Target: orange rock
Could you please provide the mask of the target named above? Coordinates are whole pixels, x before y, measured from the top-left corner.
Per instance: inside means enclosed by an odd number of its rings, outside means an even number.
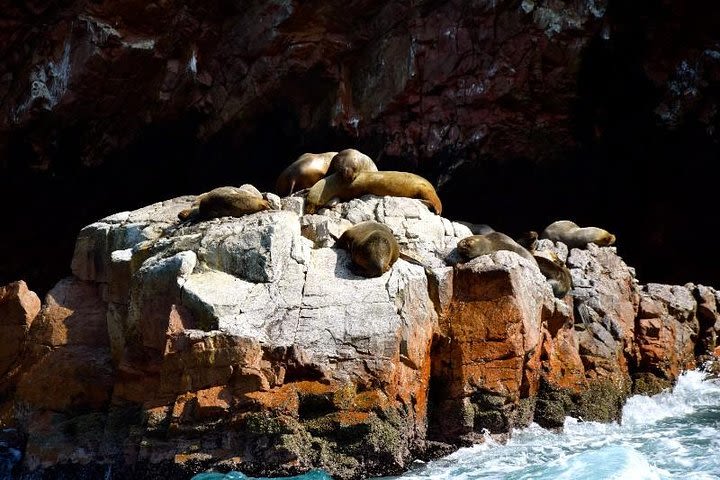
[[[234,372],[238,367],[259,370],[263,353],[260,344],[255,340],[215,332],[200,334],[196,331],[192,333],[184,332],[168,336],[161,368],[161,393],[179,394],[188,391],[194,391],[219,385],[226,385],[230,383]]]
[[[544,370],[544,377],[552,386],[569,390],[573,392],[579,392],[587,386],[584,367],[579,352],[577,340],[571,327],[559,330],[555,338],[551,338],[548,333],[543,344]]]
[[[113,386],[113,371],[108,350],[82,346],[57,348],[43,357],[22,374],[17,387],[16,400],[27,403],[31,408],[58,411],[79,408],[102,409],[108,405]],[[58,388],[48,388],[52,385],[62,385]]]
[[[439,436],[454,439],[485,427],[499,431],[515,424],[514,412],[519,410],[519,400],[535,393],[538,389],[540,373],[540,348],[543,337],[543,316],[554,309],[554,301],[550,288],[538,270],[525,260],[512,252],[498,252],[492,255],[480,257],[456,267],[453,298],[447,313],[440,322],[441,337],[434,347],[433,384],[434,392],[441,400],[433,419]]]
[[[223,386],[219,386],[201,390],[196,392],[196,402],[194,414],[196,418],[201,419],[211,418],[227,414],[230,408],[232,401],[232,396],[229,389]]]
[[[4,377],[18,360],[29,330],[40,309],[40,301],[36,294],[28,289],[25,281],[19,281],[0,287],[0,378]]]
[[[387,408],[390,404],[388,397],[380,390],[371,390],[369,391],[361,392],[354,397],[353,402],[353,406],[356,410],[361,411],[368,412],[376,409],[381,410]]]
[[[168,328],[166,334],[170,336],[171,335],[179,334],[188,329],[196,328],[196,322],[189,310],[181,305],[172,304],[169,317]]]
[[[247,393],[246,396],[263,410],[268,410],[280,413],[284,415],[297,417],[299,408],[299,398],[297,389],[294,384],[286,384],[284,386],[264,392],[259,391]]]
[[[29,327],[39,312],[41,303],[36,294],[28,289],[27,284],[21,280],[4,286],[0,287],[0,326],[13,325],[24,326]]]
[[[54,347],[69,344],[84,345],[100,347],[110,346],[107,328],[106,306],[99,295],[95,284],[78,280],[73,278],[68,278],[60,281],[48,294],[45,305],[38,320],[32,330],[33,342]]]
[[[47,296],[47,304],[30,331],[30,345],[38,354],[26,363],[18,381],[16,400],[27,403],[33,409],[47,409],[60,412],[78,408],[100,409],[108,405],[113,385],[114,378],[110,355],[104,304],[99,297],[96,286],[70,277],[58,283]],[[62,384],[62,388],[50,388],[48,386]]]
[[[353,426],[360,424],[366,423],[370,417],[371,414],[367,412],[349,411],[344,411],[328,415],[327,418],[332,422],[337,422],[340,427],[344,427]]]
[[[696,312],[697,304],[689,290],[684,287],[653,284],[647,284],[642,292],[637,324],[636,341],[639,357],[639,365],[642,371],[647,371],[658,374],[667,380],[674,381],[682,371],[695,366],[695,343],[693,339],[697,337],[700,327]]]

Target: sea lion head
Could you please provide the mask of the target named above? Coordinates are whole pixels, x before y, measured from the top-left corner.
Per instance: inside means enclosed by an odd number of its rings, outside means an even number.
[[[457,247],[458,253],[464,258],[468,260],[484,254],[493,253],[492,243],[483,235],[473,235],[463,239],[458,242]]]
[[[535,231],[532,230],[524,232],[519,236],[515,240],[517,243],[532,253],[537,247],[539,234]]]
[[[595,242],[597,245],[602,246],[610,246],[615,244],[616,239],[615,235],[612,234],[606,231],[605,230],[604,234],[599,236]]]
[[[337,153],[333,158],[328,169],[329,173],[337,174],[340,179],[345,183],[351,183],[357,176],[360,172],[371,171],[377,171],[377,168],[371,158],[359,151],[354,149],[346,149]]]
[[[378,232],[372,232],[357,245],[354,245],[351,251],[351,258],[361,276],[376,277],[380,276],[390,268],[393,260],[394,248],[392,243],[385,233]]]

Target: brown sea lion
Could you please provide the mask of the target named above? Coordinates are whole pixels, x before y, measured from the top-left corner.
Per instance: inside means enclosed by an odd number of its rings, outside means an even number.
[[[345,201],[368,194],[380,196],[394,196],[414,198],[419,199],[431,208],[439,215],[442,210],[442,204],[431,183],[422,177],[408,172],[388,171],[380,171],[376,172],[359,172],[353,181],[349,183],[344,182],[337,174],[330,175],[320,180],[310,188],[306,201],[306,209],[308,213],[314,213],[318,208],[330,205],[338,201]]]
[[[514,240],[529,251],[533,253],[536,248],[538,239],[538,233],[535,231],[526,231],[521,234]]]
[[[609,246],[614,244],[616,239],[614,235],[603,229],[596,227],[586,227],[582,228],[573,222],[566,220],[561,220],[550,224],[541,234],[539,238],[551,240],[555,242],[559,241],[565,244],[570,248],[585,248],[588,243],[594,243],[600,246]]]
[[[539,252],[532,254],[525,248],[508,236],[499,232],[492,232],[484,235],[475,235],[465,238],[458,242],[457,247],[458,253],[467,260],[483,255],[493,253],[499,250],[508,250],[518,254],[537,266],[550,285],[554,295],[558,298],[562,298],[568,293],[572,286],[572,280],[569,270],[553,252]]]
[[[399,254],[399,246],[390,228],[382,223],[371,221],[366,221],[355,225],[344,232],[338,240],[337,246],[348,250],[353,263],[357,268],[359,274],[368,277],[377,277],[388,271],[398,258]]]
[[[492,227],[486,224],[479,224],[463,221],[458,221],[456,222],[468,227],[473,235],[483,235],[496,231]]]
[[[197,221],[226,216],[230,216],[237,217],[256,212],[269,209],[270,207],[268,201],[245,189],[240,189],[235,187],[227,186],[217,188],[198,196],[191,207],[182,211],[178,215],[179,219],[183,221],[189,220]]]
[[[339,152],[333,157],[327,170],[328,174],[337,174],[341,179],[347,183],[352,182],[359,172],[378,172],[377,166],[370,157],[354,149],[346,149]]]
[[[541,272],[545,277],[552,288],[554,296],[558,298],[564,298],[572,287],[572,278],[569,270],[564,263],[558,257],[554,252],[548,251],[536,251],[533,255],[539,267]]]
[[[536,262],[532,254],[516,242],[510,237],[500,232],[495,231],[484,235],[473,235],[460,240],[457,245],[458,252],[464,259],[469,260],[482,255],[494,253],[499,250],[505,250],[514,252],[535,264]]]
[[[289,195],[296,191],[302,190],[310,187],[326,175],[331,161],[338,152],[326,152],[324,153],[305,153],[281,172],[276,183],[276,192],[280,195]]]

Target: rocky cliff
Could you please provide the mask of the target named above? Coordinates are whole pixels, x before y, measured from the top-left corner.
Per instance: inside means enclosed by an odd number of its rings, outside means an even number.
[[[552,250],[568,265],[574,282],[570,296],[558,301],[536,265],[511,252],[502,251],[458,264],[454,244],[470,233],[467,227],[433,214],[416,199],[366,196],[303,216],[303,198],[268,196],[276,209],[237,218],[221,218],[194,224],[178,224],[177,215],[194,197],[181,197],[105,218],[81,229],[72,261],[73,276],[60,281],[41,303],[22,281],[0,289],[0,420],[18,429],[24,444],[20,475],[35,478],[85,474],[110,478],[181,478],[206,468],[235,469],[262,475],[290,474],[321,467],[340,479],[399,473],[414,459],[434,456],[480,440],[488,432],[501,435],[532,421],[558,428],[566,415],[605,421],[617,419],[623,402],[631,392],[654,392],[671,385],[681,370],[697,366],[698,358],[714,350],[720,325],[720,292],[704,286],[641,285],[613,247],[568,250],[564,245],[541,240],[539,248]],[[366,278],[353,275],[348,254],[333,245],[348,226],[371,218],[391,227],[405,254],[382,277]]]

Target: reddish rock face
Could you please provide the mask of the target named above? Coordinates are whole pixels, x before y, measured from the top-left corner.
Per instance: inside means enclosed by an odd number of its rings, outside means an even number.
[[[506,432],[514,426],[526,424],[530,417],[520,409],[520,400],[534,396],[538,390],[540,353],[543,334],[543,311],[555,309],[550,288],[541,276],[539,270],[513,253],[502,251],[490,256],[482,256],[456,268],[453,284],[453,296],[448,311],[440,320],[440,336],[436,343],[433,364],[433,383],[436,397],[442,398],[438,410],[434,411],[438,437],[446,440],[465,436],[470,440],[485,429],[495,433]]]
[[[28,333],[34,320],[40,311],[41,302],[36,294],[28,289],[25,281],[18,281],[0,288],[0,379],[0,392],[4,391],[10,378],[14,376],[11,370],[16,366],[26,341]]]
[[[47,26],[42,32],[27,28],[36,13],[14,7],[7,13],[12,20],[0,44],[17,54],[5,57],[4,70],[13,73],[0,84],[7,100],[0,131],[10,132],[27,125],[37,126],[38,136],[28,135],[39,165],[46,169],[57,153],[42,137],[40,131],[58,134],[75,125],[87,125],[79,142],[84,164],[102,163],[104,155],[131,141],[141,126],[191,115],[198,119],[197,135],[204,139],[241,121],[259,118],[268,108],[267,97],[285,101],[297,113],[300,128],[310,131],[332,127],[357,137],[381,136],[387,155],[413,155],[422,161],[449,147],[507,158],[533,151],[536,157],[554,156],[557,150],[572,145],[569,123],[581,49],[600,27],[604,9],[580,6],[555,10],[549,6],[520,6],[514,1],[485,2],[466,9],[456,2],[411,7],[401,3],[347,2],[316,6],[266,1],[247,9],[223,5],[169,2],[141,5],[121,1],[41,7]],[[557,148],[533,140],[540,130],[556,140]],[[40,127],[41,119],[48,115],[71,123]],[[25,54],[19,45],[30,45],[34,55]]]
[[[418,170],[435,181],[451,210],[471,221],[505,221],[505,228],[520,229],[556,213],[550,206],[561,204],[579,214],[600,214],[625,228],[627,249],[641,259],[673,250],[678,258],[644,262],[654,279],[669,281],[660,264],[672,261],[672,275],[686,282],[694,268],[716,275],[688,253],[683,233],[702,218],[688,198],[710,199],[712,175],[699,175],[676,198],[660,198],[640,189],[635,176],[614,174],[628,164],[650,184],[677,179],[674,159],[689,152],[694,160],[687,170],[707,172],[717,152],[718,72],[717,29],[705,12],[717,7],[707,0],[691,8],[681,1],[627,3],[600,1],[563,4],[547,1],[423,2],[419,4],[359,1],[312,4],[263,0],[250,7],[219,2],[84,2],[77,0],[8,6],[0,39],[0,176],[7,202],[32,189],[36,194],[13,216],[22,223],[17,238],[0,239],[0,246],[21,253],[0,267],[0,282],[16,277],[40,249],[28,219],[47,215],[63,234],[32,273],[46,289],[67,272],[64,259],[77,226],[125,205],[197,190],[229,178],[273,184],[279,172],[300,153],[314,148],[365,147],[384,169]],[[482,214],[464,200],[467,190],[480,187],[480,204],[500,198],[485,218],[466,218]],[[623,206],[640,200],[647,210],[672,221],[625,212]],[[541,195],[547,206],[528,211],[520,206]],[[598,181],[583,185],[584,174],[600,174]],[[511,196],[503,191],[505,180],[513,180]],[[153,179],[161,175],[169,180],[160,185]],[[605,186],[619,184],[612,196]],[[585,198],[568,206],[566,198]]]
[[[24,363],[24,369],[17,387],[17,401],[56,412],[69,411],[76,408],[102,409],[109,402],[113,379],[113,372],[109,360],[109,346],[106,319],[106,307],[98,295],[96,285],[74,279],[67,279],[60,282],[48,295],[42,311],[31,330],[28,350]],[[62,382],[63,388],[54,389],[47,386]]]
[[[648,284],[641,295],[640,309],[637,321],[639,331],[637,337],[639,353],[639,370],[653,373],[665,380],[674,381],[683,370],[695,368],[695,347],[698,338],[699,324],[696,315],[697,305],[690,290],[685,287],[654,284]]]
[[[718,309],[720,305],[720,296],[716,290],[701,285],[694,287],[693,293],[698,303],[697,314],[699,325],[699,349],[695,352],[701,354],[713,351],[718,344],[717,332],[720,332],[720,313]]]

